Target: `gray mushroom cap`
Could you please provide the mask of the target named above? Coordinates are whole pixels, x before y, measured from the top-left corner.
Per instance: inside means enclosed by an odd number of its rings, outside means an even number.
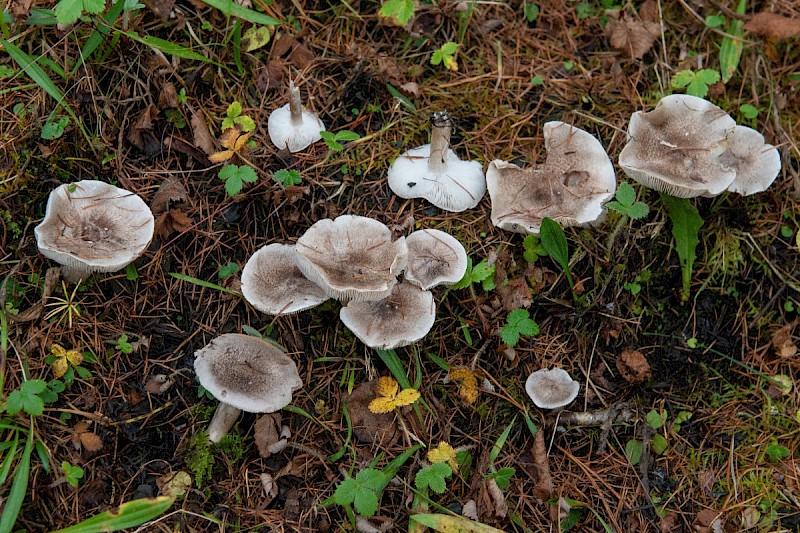
[[[757,131],[747,127],[737,125],[729,139],[728,149],[721,157],[722,161],[735,169],[736,176],[732,183],[728,186],[728,190],[745,196],[761,192],[767,189],[774,181],[781,169],[781,162],[778,150],[772,145],[766,143],[762,134]]]
[[[525,387],[527,393],[537,407],[544,409],[554,409],[568,405],[577,397],[580,387],[579,383],[573,380],[567,372],[559,367],[551,369],[541,369],[531,374],[526,380]]]
[[[306,278],[297,266],[295,260],[296,254],[294,246],[275,243],[263,247],[250,257],[242,271],[241,280],[241,288],[244,298],[259,311],[273,315],[294,313],[311,308],[329,299],[323,289]]]
[[[302,381],[293,360],[281,350],[267,341],[243,334],[224,334],[215,338],[207,345],[195,353],[195,370],[201,385],[222,402],[247,412],[259,413],[276,411],[288,405],[292,399],[292,392],[302,387]]]
[[[547,156],[543,167],[523,170],[516,165],[499,160],[491,162],[486,174],[488,191],[492,201],[491,221],[496,226],[509,231],[524,233],[539,233],[542,219],[547,216],[565,226],[589,224],[599,220],[605,212],[603,203],[612,197],[617,185],[613,166],[605,150],[599,141],[589,133],[562,122],[554,121],[545,124],[543,129]]]
[[[703,99],[681,94],[663,97],[652,111],[645,113],[638,111],[631,116],[628,132],[628,142],[620,154],[619,163],[628,176],[650,188],[678,197],[715,196],[728,188],[734,180],[737,171],[722,157],[728,148],[728,140],[736,126],[735,121],[719,107]]]
[[[42,254],[64,266],[64,276],[71,281],[76,281],[94,272],[112,272],[122,269],[143,253],[151,241],[154,233],[154,216],[142,198],[133,193],[101,181],[83,180],[70,184],[64,184],[51,191],[47,204],[45,218],[34,230],[39,250]]]
[[[340,319],[363,343],[372,348],[390,349],[411,344],[423,338],[431,329],[435,321],[435,305],[432,293],[421,289],[407,282],[403,282],[396,285],[389,296],[379,301],[363,302],[351,302],[340,309]]]
[[[401,237],[393,242],[391,230],[384,224],[371,218],[351,215],[342,215],[333,220],[324,218],[311,226],[298,240],[296,246],[296,264],[304,276],[321,287],[330,297],[342,300],[363,301],[382,299],[390,294],[397,281],[396,277],[404,270],[407,264],[408,251],[405,239]]]
[[[467,255],[463,246],[456,238],[445,232],[433,229],[423,229],[411,233],[406,239],[408,250],[408,265],[404,275],[404,279],[424,290],[428,290],[437,285],[450,284],[456,283],[462,279],[466,271],[467,265]]]

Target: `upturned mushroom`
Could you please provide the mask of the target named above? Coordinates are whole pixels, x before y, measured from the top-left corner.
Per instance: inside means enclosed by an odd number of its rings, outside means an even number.
[[[542,219],[548,217],[565,226],[589,224],[598,220],[605,212],[603,205],[613,195],[616,188],[616,180],[613,166],[601,143],[592,135],[587,132],[562,122],[554,121],[544,124],[544,137],[547,156],[543,167],[523,170],[516,165],[500,160],[491,161],[487,173],[487,186],[492,202],[491,219],[494,225],[502,229],[523,233],[539,233]]]
[[[329,297],[349,301],[360,301],[379,300],[389,295],[397,282],[396,277],[406,268],[408,251],[405,239],[392,240],[392,232],[385,224],[370,218],[351,215],[342,215],[333,220],[324,218],[313,225],[297,240],[295,262],[304,276],[322,288]]]
[[[577,397],[580,387],[579,383],[573,380],[567,372],[559,367],[551,369],[541,369],[531,374],[526,380],[525,387],[527,393],[537,407],[544,409],[554,409],[566,406]]]
[[[61,264],[63,277],[70,282],[76,282],[96,272],[112,272],[122,269],[142,254],[152,240],[154,232],[154,217],[146,203],[136,194],[101,181],[83,180],[75,183],[62,185],[50,192],[44,219],[34,230],[38,248],[44,256]]]
[[[388,183],[393,192],[403,198],[424,198],[443,210],[454,212],[458,212],[475,207],[486,192],[486,180],[480,163],[473,161],[462,161],[449,146],[452,124],[451,120],[446,111],[432,113],[431,119],[432,126],[431,143],[410,150],[398,156],[390,167],[388,173]]]
[[[268,133],[273,144],[280,149],[287,149],[292,153],[301,151],[322,138],[320,132],[325,131],[325,125],[316,114],[305,109],[302,105],[299,88],[295,87],[294,83],[290,80],[289,95],[289,103],[273,111],[268,118]]]
[[[259,311],[272,315],[291,314],[311,308],[329,299],[323,289],[306,278],[297,266],[295,260],[296,254],[294,246],[275,243],[263,247],[250,257],[242,271],[241,280],[241,288],[244,298]]]
[[[208,435],[211,442],[217,442],[226,435],[242,411],[257,413],[275,412],[289,404],[292,399],[292,392],[303,386],[294,362],[279,348],[263,339],[241,334],[222,334],[196,353],[194,367],[201,385],[218,399],[220,403],[209,425]]]
[[[439,285],[456,283],[462,279],[466,271],[467,265],[467,254],[462,244],[454,237],[442,231],[433,229],[425,229],[412,232],[406,239],[408,250],[408,265],[404,274],[404,279],[424,290],[428,290]]]
[[[638,111],[632,115],[628,130],[628,142],[619,155],[619,164],[628,176],[648,187],[677,197],[716,196],[728,188],[736,178],[736,169],[729,157],[722,157],[729,149],[730,140],[736,127],[735,121],[719,107],[704,99],[688,95],[677,94],[663,97],[653,110],[645,113]]]
[[[728,186],[727,190],[746,196],[764,191],[774,182],[781,169],[781,161],[777,148],[770,144],[766,143],[762,134],[750,128],[737,125],[729,139],[728,148],[720,157],[721,161],[735,170],[735,177],[732,183]]]
[[[435,321],[435,305],[432,293],[421,289],[409,283],[403,282],[394,286],[390,295],[383,299],[376,301],[351,302],[340,309],[340,319],[364,344],[372,348],[390,349],[411,344],[423,338],[431,329]]]

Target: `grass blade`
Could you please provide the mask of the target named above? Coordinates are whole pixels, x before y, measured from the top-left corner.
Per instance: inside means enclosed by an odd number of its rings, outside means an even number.
[[[98,533],[114,531],[138,526],[161,515],[172,505],[174,498],[163,496],[153,498],[144,498],[130,501],[120,505],[118,509],[101,513],[75,525],[51,533]]]
[[[278,25],[280,22],[276,19],[268,15],[249,9],[243,7],[232,0],[202,0],[204,3],[221,11],[228,17],[233,16],[250,22],[254,24],[269,25]]]
[[[397,354],[394,350],[384,350],[376,347],[375,351],[390,371],[393,376],[403,389],[413,388],[402,364]]]
[[[719,58],[721,77],[723,84],[727,83],[732,77],[738,67],[743,48],[744,21],[739,19],[733,19],[728,27],[727,32],[730,36],[724,37],[720,47]],[[746,0],[740,0],[737,6],[736,14],[743,15],[746,9]]]
[[[8,495],[5,501],[5,506],[0,517],[0,532],[8,532],[12,530],[20,511],[27,489],[30,470],[30,460],[34,445],[33,444],[34,440],[33,419],[31,416],[31,426],[28,430],[28,436],[19,466],[14,474],[14,479]]]
[[[90,58],[93,53],[103,42],[106,37],[109,33],[114,23],[123,11],[125,0],[117,0],[109,11],[102,17],[106,25],[100,24],[90,36],[85,43],[71,73],[74,76],[77,71],[86,59]]]
[[[160,51],[164,53],[176,56],[184,59],[195,60],[217,65],[217,63],[211,59],[206,57],[201,54],[183,46],[171,42],[157,37],[148,36],[141,37],[137,32],[131,31],[122,31],[121,33],[126,36],[135,41]]]
[[[216,290],[229,294],[237,296],[241,296],[241,293],[232,290],[213,283],[186,275],[177,273],[169,273],[170,276],[174,278],[192,283],[199,286]]]

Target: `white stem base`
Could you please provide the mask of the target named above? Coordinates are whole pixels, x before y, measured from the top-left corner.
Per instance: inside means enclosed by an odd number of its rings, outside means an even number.
[[[220,402],[210,423],[208,429],[208,434],[209,440],[213,443],[217,443],[229,432],[241,413],[241,410],[223,402]]]

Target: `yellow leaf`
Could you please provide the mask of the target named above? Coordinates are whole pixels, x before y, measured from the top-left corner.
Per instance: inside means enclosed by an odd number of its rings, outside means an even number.
[[[416,390],[412,388],[402,390],[394,399],[395,406],[404,406],[409,405],[417,401],[420,397],[420,393]]]
[[[66,355],[66,349],[61,346],[57,344],[53,344],[50,348],[51,354],[56,357],[65,357]]]
[[[76,350],[70,350],[65,353],[65,357],[68,362],[75,366],[80,365],[83,361],[83,354]]]
[[[376,388],[377,395],[389,398],[393,398],[397,393],[399,386],[396,380],[389,376],[383,376],[378,379],[378,382]]]
[[[417,514],[410,516],[411,520],[431,528],[440,533],[503,533],[502,530],[459,516],[455,516],[440,514]]]
[[[449,462],[455,459],[456,455],[456,451],[449,443],[442,441],[437,447],[429,450],[427,454],[427,459],[432,463],[438,463]]]
[[[59,378],[63,377],[66,373],[69,366],[66,357],[59,357],[52,363],[51,367],[55,378]]]
[[[371,401],[368,407],[371,412],[377,414],[387,413],[393,411],[397,406],[392,398],[380,397]]]
[[[445,67],[453,71],[458,71],[458,67],[457,60],[452,56],[445,56],[443,59],[443,63]]]
[[[209,156],[209,160],[214,163],[220,163],[228,160],[236,153],[232,150],[225,150],[223,151],[217,152]]]
[[[466,367],[451,369],[449,374],[450,379],[458,383],[459,393],[460,398],[467,404],[472,404],[478,399],[478,387],[477,378],[473,372]]]

